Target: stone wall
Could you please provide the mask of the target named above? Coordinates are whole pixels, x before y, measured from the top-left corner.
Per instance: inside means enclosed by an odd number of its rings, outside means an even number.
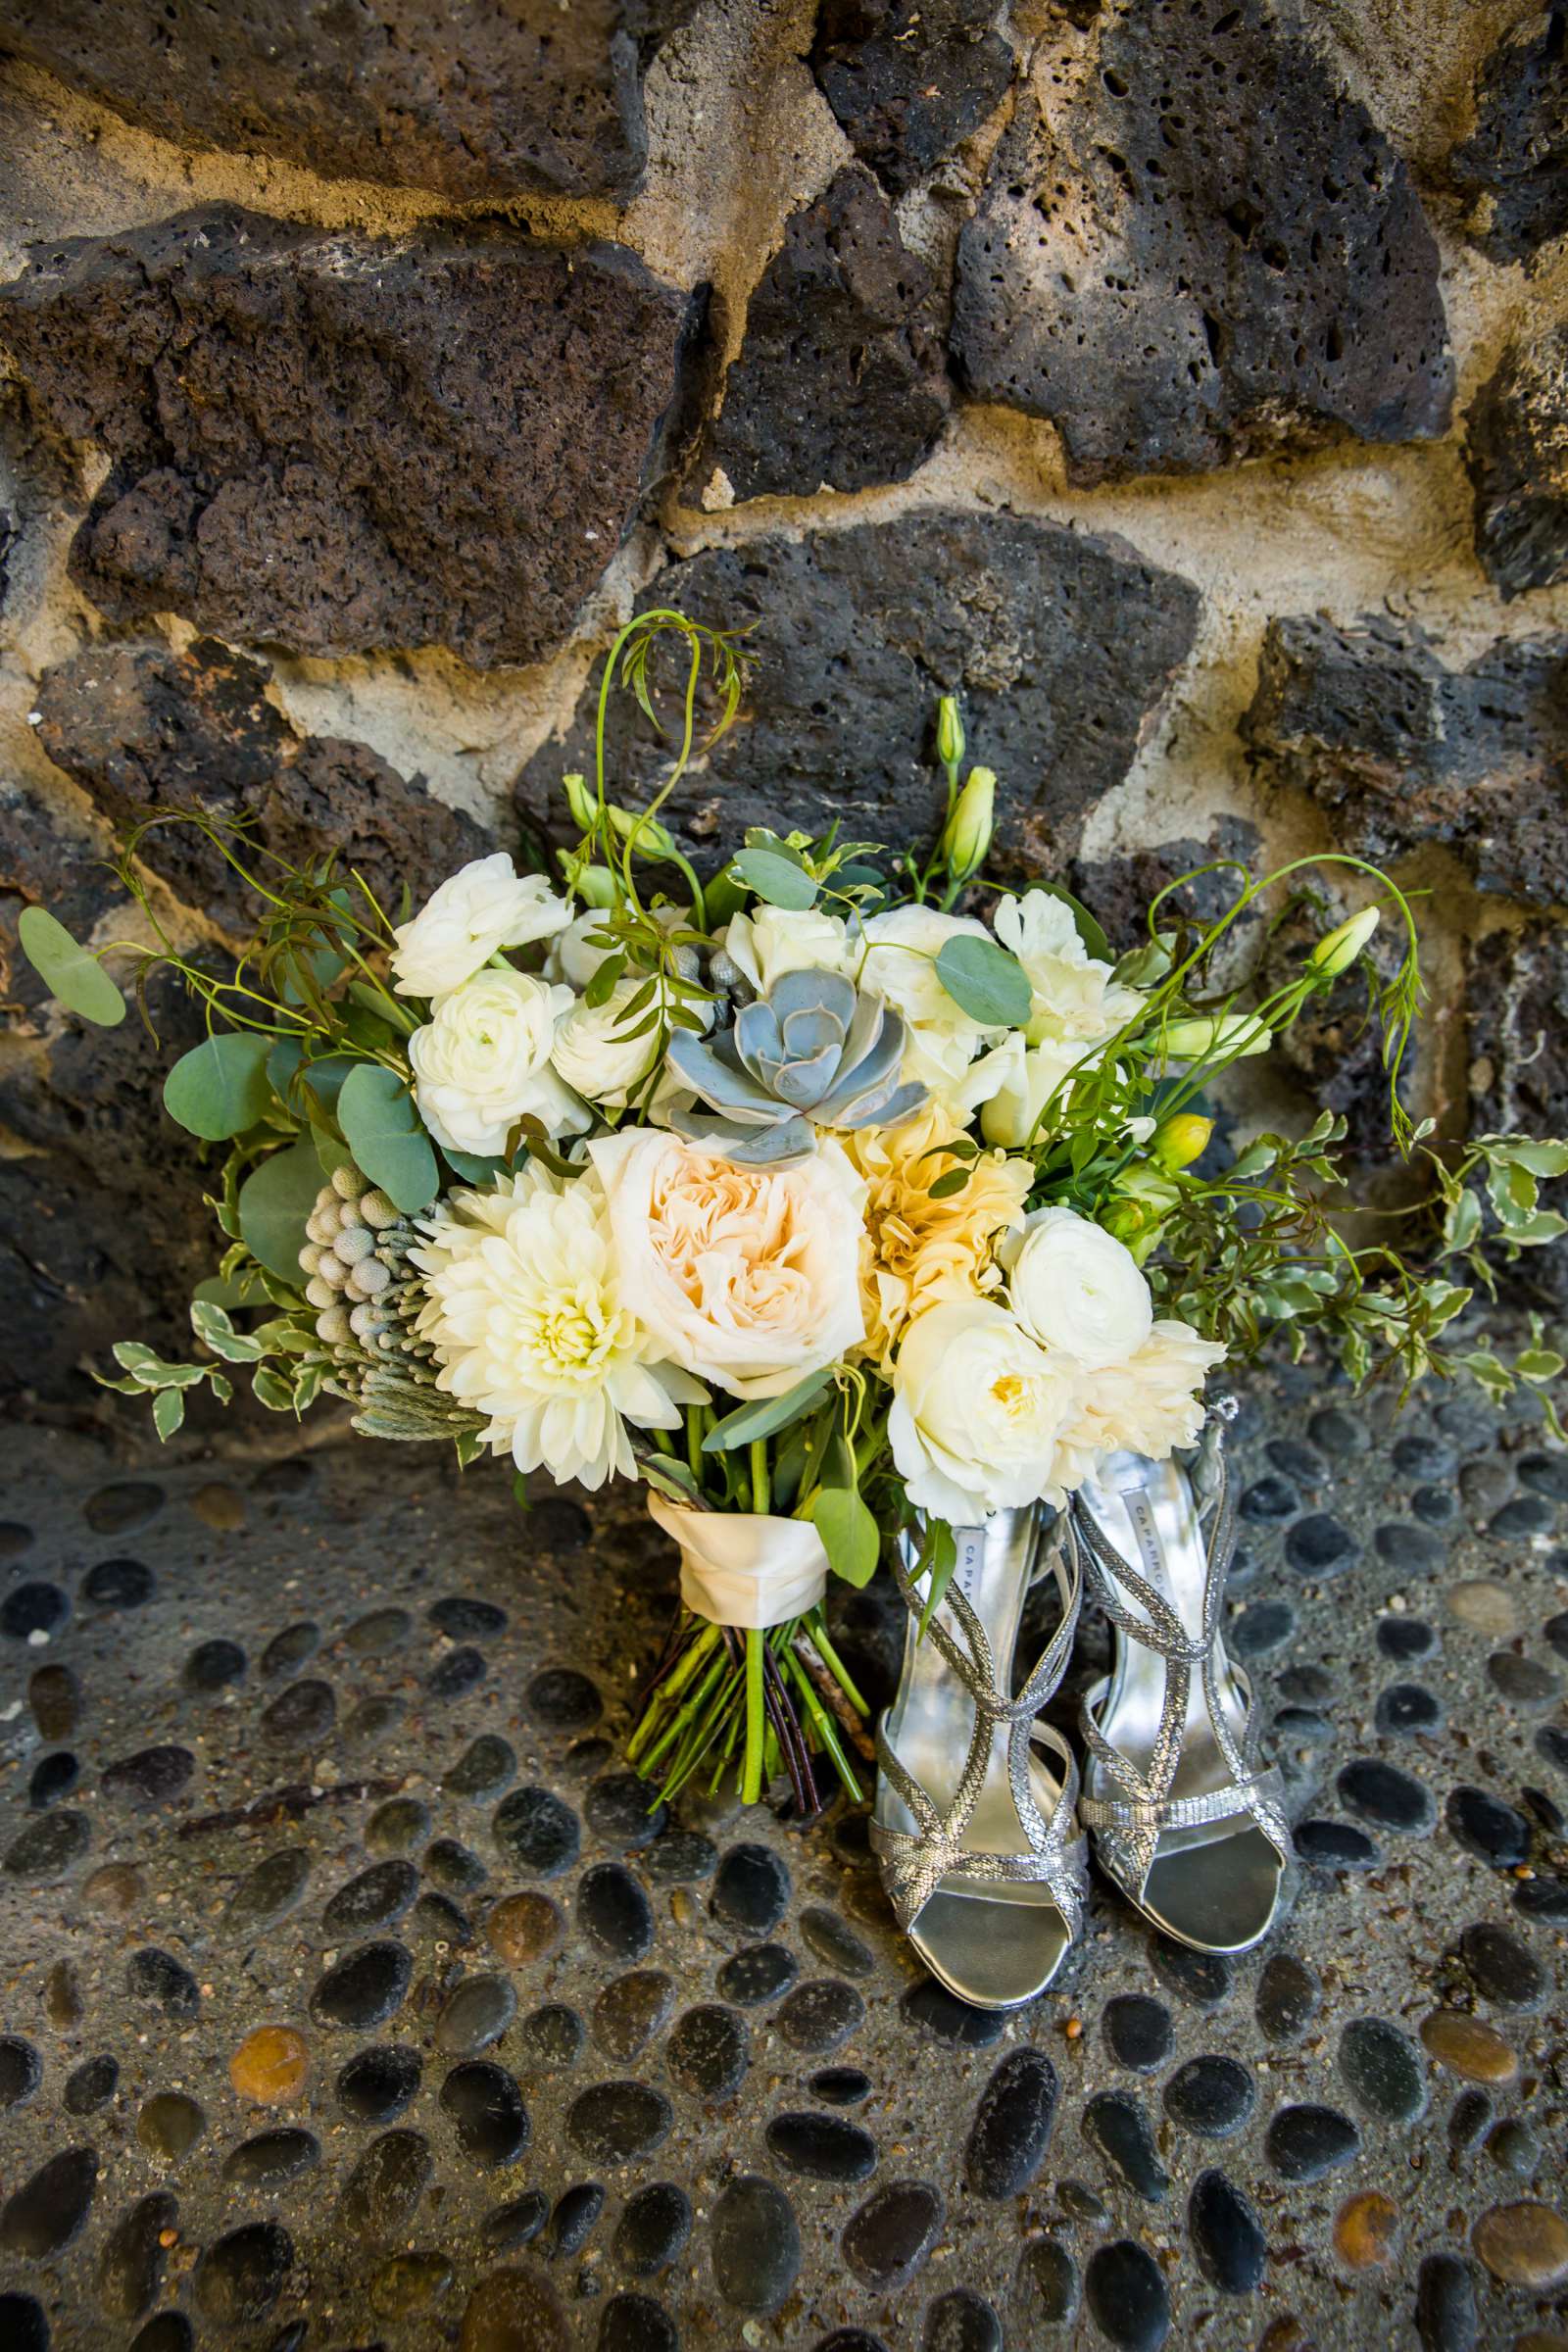
[[[555,780],[584,740],[589,670],[620,617],[652,599],[756,629],[746,723],[692,774],[675,814],[704,858],[760,817],[914,835],[936,808],[927,728],[938,691],[962,694],[974,749],[1002,773],[1007,862],[1066,877],[1123,931],[1141,892],[1208,854],[1271,857],[1336,845],[1377,856],[1428,892],[1430,1010],[1413,1091],[1443,1123],[1568,1120],[1568,124],[1564,10],[1516,0],[394,0],[371,16],[275,0],[219,13],[200,0],[3,0],[0,21],[0,946],[10,1028],[0,1054],[0,1270],[11,1388],[79,1397],[78,1359],[126,1328],[172,1334],[157,1302],[200,1251],[199,1182],[156,1109],[157,1050],[134,1023],[107,1041],[52,1014],[14,950],[17,912],[43,902],[105,940],[134,919],[101,861],[114,827],[172,801],[247,813],[289,856],[333,842],[418,884],[477,847],[549,834]],[[159,916],[183,943],[221,951],[246,909],[212,855],[171,834],[147,851]],[[1383,1148],[1355,1049],[1341,1099],[1369,1157]],[[1292,1060],[1303,1097],[1326,1080],[1333,1031],[1302,1037]],[[649,737],[620,730],[621,777],[652,773]],[[167,1047],[189,1017],[177,999],[155,1007]]]

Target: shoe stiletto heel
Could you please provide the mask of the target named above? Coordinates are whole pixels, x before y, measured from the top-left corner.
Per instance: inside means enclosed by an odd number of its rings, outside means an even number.
[[[1293,1854],[1277,1770],[1257,1768],[1254,1703],[1250,1680],[1227,1657],[1219,1628],[1236,1531],[1216,1422],[1212,1417],[1191,1469],[1127,1453],[1109,1455],[1073,1498],[1087,1586],[1118,1629],[1113,1672],[1085,1698],[1081,1721],[1087,1750],[1080,1819],[1091,1834],[1096,1859],[1137,1908],[1165,1933],[1200,1952],[1237,1954],[1260,1942],[1278,1918]]]
[[[909,1613],[900,1690],[878,1729],[879,1774],[870,1838],[900,1924],[930,1972],[960,1999],[984,2009],[1009,2009],[1032,1999],[1051,1983],[1081,1928],[1086,1870],[1084,1841],[1075,1822],[1078,1769],[1061,1735],[1033,1719],[1059,1687],[1070,1653],[1082,1595],[1076,1553],[1071,1545],[1044,1562],[1056,1584],[1062,1618],[1018,1697],[1010,1697],[1012,1661],[1026,1595],[1044,1553],[1040,1515],[1033,1507],[1000,1512],[982,1526],[954,1529],[958,1554],[952,1582],[922,1640],[917,1637],[922,1600],[902,1556],[894,1571]]]

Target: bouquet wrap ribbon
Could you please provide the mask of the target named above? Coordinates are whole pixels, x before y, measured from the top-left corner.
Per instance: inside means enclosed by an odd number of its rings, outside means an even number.
[[[747,1630],[765,1629],[806,1614],[825,1596],[829,1563],[820,1538],[811,1522],[770,1515],[698,1510],[676,1504],[654,1492],[647,1497],[650,1514],[680,1547],[682,1562],[680,1585],[682,1601],[693,1613],[716,1624]]]

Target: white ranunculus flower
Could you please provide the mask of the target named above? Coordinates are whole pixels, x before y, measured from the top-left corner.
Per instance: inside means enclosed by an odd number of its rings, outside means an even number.
[[[984,923],[926,906],[908,906],[870,917],[864,927],[866,948],[858,974],[859,985],[896,1008],[905,1020],[908,1037],[902,1074],[926,1085],[939,1100],[950,1101],[981,1047],[1001,1039],[1003,1030],[984,1028],[960,1008],[937,975],[935,959],[949,940],[961,935],[989,939]]]
[[[545,977],[554,981],[564,981],[579,994],[586,989],[601,965],[614,950],[612,946],[591,945],[593,940],[604,933],[607,917],[603,910],[591,908],[574,917],[552,937],[544,964]]]
[[[1063,1494],[1059,1441],[1076,1408],[1081,1372],[1069,1359],[1047,1354],[1001,1303],[980,1298],[941,1303],[914,1319],[905,1333],[892,1373],[893,1400],[887,1425],[894,1458],[913,1505],[956,1524],[974,1524],[998,1510],[1045,1499],[1060,1504]]]
[[[1204,1339],[1185,1321],[1155,1320],[1145,1343],[1126,1360],[1085,1375],[1079,1409],[1066,1435],[1066,1444],[1080,1454],[1098,1458],[1110,1451],[1125,1450],[1163,1460],[1173,1449],[1196,1444],[1203,1422],[1202,1387],[1208,1372],[1225,1358],[1224,1345]]]
[[[1145,1001],[1142,992],[1115,982],[1111,965],[1088,955],[1067,904],[1051,893],[1037,889],[999,901],[994,920],[998,939],[1017,956],[1030,980],[1034,1000],[1027,1034],[1031,1045],[1047,1038],[1103,1042],[1137,1014]]]
[[[575,1478],[593,1490],[614,1475],[636,1476],[636,1464],[624,1424],[670,1430],[680,1424],[679,1403],[704,1400],[702,1388],[675,1367],[653,1360],[657,1351],[621,1296],[603,1187],[590,1169],[567,1185],[530,1161],[514,1180],[502,1176],[493,1191],[456,1193],[422,1220],[423,1244],[411,1252],[424,1279],[426,1298],[416,1328],[436,1348],[439,1387],[488,1418],[484,1442],[526,1473],[542,1465],[560,1484]]]
[[[437,1000],[461,986],[504,948],[521,946],[550,936],[567,923],[570,909],[541,875],[516,875],[510,855],[500,852],[466,864],[438,887],[415,918],[394,930],[397,947],[390,959],[398,994]]]
[[[858,1345],[865,1335],[858,1275],[866,1187],[836,1141],[821,1140],[810,1155],[781,1168],[742,1167],[711,1149],[653,1128],[594,1138],[587,1150],[606,1184],[623,1297],[664,1355],[698,1376],[745,1398],[777,1395]]]
[[[567,1085],[592,1102],[622,1108],[648,1072],[658,1049],[658,1033],[646,1030],[635,1038],[617,1034],[627,1006],[647,983],[639,977],[627,977],[616,983],[604,1004],[592,1008],[579,1000],[557,1026],[552,1055],[555,1068]],[[641,1014],[630,1026],[641,1027]]]
[[[516,1120],[525,1114],[539,1117],[552,1136],[581,1133],[592,1123],[589,1112],[557,1074],[550,1059],[558,1020],[574,1003],[569,990],[509,968],[484,969],[439,1001],[431,1022],[416,1032],[408,1044],[420,1117],[437,1144],[480,1156],[500,1154]]]
[[[1031,1213],[1020,1235],[1006,1237],[1000,1253],[1008,1273],[1008,1297],[1015,1318],[1046,1348],[1065,1350],[1087,1369],[1094,1370],[1131,1358],[1148,1340],[1153,1323],[1152,1294],[1145,1278],[1127,1248],[1098,1225],[1063,1207],[1050,1206]]]
[[[813,908],[796,911],[759,903],[748,912],[732,917],[722,937],[723,948],[760,996],[767,996],[780,976],[799,969],[820,969],[853,976],[857,959],[844,919]]]

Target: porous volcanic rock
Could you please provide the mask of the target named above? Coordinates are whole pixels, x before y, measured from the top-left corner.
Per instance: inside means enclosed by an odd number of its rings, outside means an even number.
[[[107,12],[89,0],[11,0],[0,26],[0,48],[37,64],[138,126],[176,142],[276,156],[326,175],[427,188],[457,200],[527,192],[626,195],[636,187],[647,160],[642,74],[658,44],[695,12],[691,0],[512,0],[502,9],[480,0],[384,0],[374,11],[264,0],[219,11],[199,0],[131,0]]]
[[[1349,435],[1376,442],[1439,436],[1447,424],[1453,383],[1435,243],[1404,166],[1362,105],[1340,87],[1318,52],[1254,0],[1215,13],[1170,0],[1111,0],[1083,33],[1068,25],[1048,36],[959,246],[953,344],[975,395],[1050,419],[1061,433],[1069,477],[1081,485],[1151,472],[1192,472],[1285,447],[1308,447]]]
[[[1565,47],[1568,43],[1568,19],[1560,5],[1531,12],[1501,38],[1476,76],[1474,128],[1449,156],[1448,173],[1461,192],[1482,202],[1468,231],[1483,248],[1499,261],[1520,261],[1568,229],[1568,103],[1565,99]]]
[[[672,606],[707,623],[744,630],[749,669],[740,722],[687,772],[662,814],[699,852],[730,851],[752,824],[823,830],[837,820],[841,838],[908,844],[934,828],[944,801],[932,735],[938,695],[958,694],[967,717],[970,756],[998,772],[999,870],[1058,871],[1074,850],[1084,814],[1125,775],[1143,733],[1194,642],[1200,599],[1190,583],[1152,564],[1122,543],[1033,520],[948,510],[855,526],[799,543],[778,535],[708,552],[662,570],[643,593],[640,606]],[[527,820],[541,829],[558,823],[561,773],[592,765],[594,686],[586,690],[564,741],[548,742],[520,773],[516,798]],[[611,776],[628,805],[668,769],[668,752],[625,699],[612,717]]]
[[[858,154],[895,194],[906,191],[978,128],[1005,93],[1014,70],[1013,52],[1000,25],[1005,12],[993,0],[822,0],[809,64],[827,102]]]
[[[1554,585],[1568,576],[1568,322],[1511,346],[1473,403],[1468,421],[1466,461],[1475,494],[1476,545],[1483,564],[1506,601],[1529,590]]]
[[[1490,932],[1469,944],[1466,959],[1466,1006],[1470,1064],[1470,1125],[1475,1134],[1514,1132],[1552,1137],[1568,1133],[1568,924],[1539,917],[1516,930]],[[1568,1251],[1557,1246],[1525,1250],[1506,1279],[1509,1292],[1568,1306]],[[1560,1207],[1560,1186],[1547,1186],[1544,1205]]]
[[[220,204],[124,233],[48,245],[0,295],[0,335],[36,403],[59,433],[102,446],[111,467],[73,545],[73,575],[114,620],[172,610],[226,637],[323,656],[445,644],[480,668],[533,661],[561,646],[622,535],[662,450],[688,325],[702,309],[619,246],[550,247],[501,228],[428,226],[392,240],[291,224]]]

